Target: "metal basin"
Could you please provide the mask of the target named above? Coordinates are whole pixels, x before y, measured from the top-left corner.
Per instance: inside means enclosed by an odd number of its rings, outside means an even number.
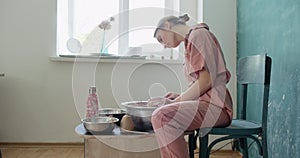
[[[115,123],[119,126],[120,126],[120,122],[122,118],[126,113],[126,110],[118,108],[102,108],[100,109],[99,109],[97,113],[99,117],[103,117],[107,116],[114,117],[119,119],[120,120]]]
[[[93,134],[106,133],[111,133],[116,125],[114,124],[120,120],[114,117],[95,117],[93,118],[87,118],[82,120],[82,122],[84,126],[87,130]]]
[[[151,117],[153,112],[157,107],[148,107],[147,105],[147,101],[130,101],[132,102],[127,102],[121,103],[126,109],[128,115],[130,115],[134,124],[135,128],[136,131],[140,131],[145,132],[153,131],[153,129],[151,121]]]

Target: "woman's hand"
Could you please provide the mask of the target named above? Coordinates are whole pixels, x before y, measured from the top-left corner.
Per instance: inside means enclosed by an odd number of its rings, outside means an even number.
[[[173,100],[179,96],[181,94],[178,94],[173,92],[169,92],[163,97]]]
[[[173,102],[172,100],[165,97],[155,97],[150,99],[149,98],[147,105],[147,106],[152,107],[158,107],[169,104],[173,103]]]

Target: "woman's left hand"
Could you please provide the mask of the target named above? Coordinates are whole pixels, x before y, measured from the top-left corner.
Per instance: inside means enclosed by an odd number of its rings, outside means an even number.
[[[169,104],[173,103],[174,101],[170,99],[163,97],[155,97],[150,99],[149,98],[147,105],[147,106],[152,107],[158,107]]]

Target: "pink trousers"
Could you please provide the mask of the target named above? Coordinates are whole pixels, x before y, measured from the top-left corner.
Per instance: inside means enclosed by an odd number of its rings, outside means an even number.
[[[187,144],[184,138],[184,131],[207,127],[226,126],[230,124],[231,120],[227,112],[226,108],[221,108],[217,106],[210,104],[206,102],[192,101],[185,101],[167,105],[160,107],[153,112],[152,117],[152,123],[158,144],[160,148],[161,158],[188,158],[188,149]]]

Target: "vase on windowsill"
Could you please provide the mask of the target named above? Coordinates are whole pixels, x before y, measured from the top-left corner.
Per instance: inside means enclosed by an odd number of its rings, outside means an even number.
[[[105,31],[107,30],[104,30],[103,33],[102,41],[100,49],[100,55],[104,55],[108,54],[108,50],[106,46],[105,45]]]
[[[108,50],[106,46],[105,47],[105,42],[106,30],[109,30],[110,29],[112,25],[111,24],[112,21],[114,21],[114,17],[110,17],[110,18],[101,22],[98,26],[100,29],[103,29],[103,33],[102,40],[100,48],[100,55],[104,55],[104,56],[108,54]]]

